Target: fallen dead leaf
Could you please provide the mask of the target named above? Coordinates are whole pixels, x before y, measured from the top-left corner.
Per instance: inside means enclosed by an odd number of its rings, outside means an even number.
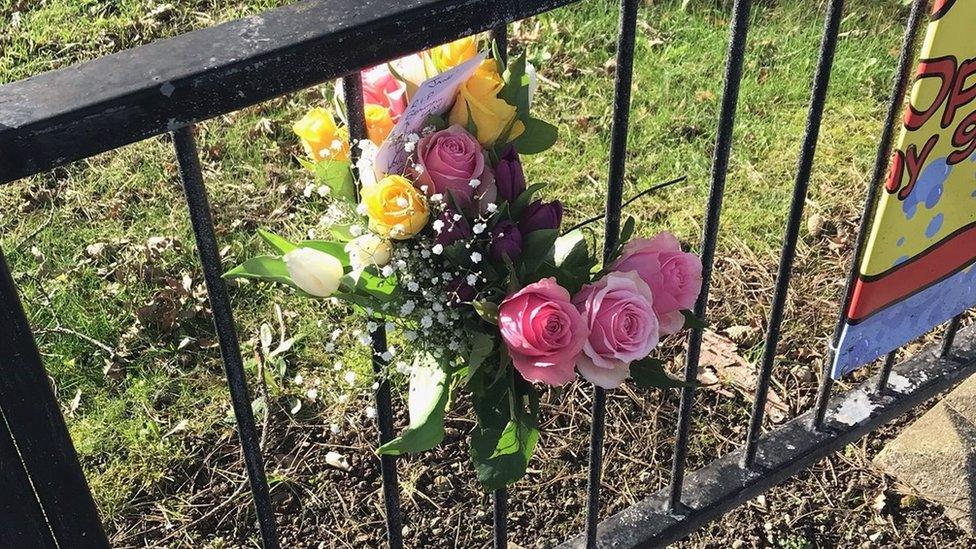
[[[741,393],[749,399],[753,398],[757,382],[756,368],[738,354],[738,347],[734,341],[710,330],[706,330],[703,335],[700,363],[704,366],[698,380],[712,389],[724,394],[721,388],[728,387]],[[785,420],[789,409],[783,399],[770,387],[766,407],[766,414],[773,423],[779,423]]]

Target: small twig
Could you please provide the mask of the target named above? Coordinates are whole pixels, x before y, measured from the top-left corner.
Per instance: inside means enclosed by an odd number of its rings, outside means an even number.
[[[688,176],[682,176],[669,181],[655,185],[641,192],[624,202],[621,206],[621,211],[635,201],[643,197],[652,192],[668,187],[686,180]],[[589,224],[605,218],[605,214],[600,214],[577,224],[563,232],[564,235],[581,228]]]
[[[52,223],[55,212],[53,205],[46,220],[25,237],[11,249],[15,252],[19,252],[42,231]]]
[[[56,212],[56,208],[54,203],[61,194],[63,187],[62,185],[58,185],[54,194],[50,200],[50,211],[48,216],[44,223],[41,224],[12,248],[13,252],[19,252],[27,243],[31,241],[42,231],[52,223],[54,216]]]
[[[115,358],[117,354],[114,349],[102,342],[87,335],[77,331],[58,325],[53,327],[40,330],[36,334],[41,335],[47,333],[59,333],[73,336],[83,340],[105,351],[111,358]]]

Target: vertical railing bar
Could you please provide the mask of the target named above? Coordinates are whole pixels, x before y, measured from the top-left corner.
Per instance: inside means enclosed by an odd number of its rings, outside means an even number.
[[[257,432],[229,297],[222,276],[222,271],[209,202],[203,180],[197,149],[193,135],[193,126],[186,126],[173,132],[174,143],[186,200],[200,258],[232,402],[263,543],[264,549],[277,549],[279,544],[271,501]]]
[[[963,314],[959,314],[951,319],[946,329],[940,349],[940,358],[945,359],[949,358],[951,354],[957,332],[960,326]]]
[[[771,378],[777,350],[803,213],[820,132],[843,10],[844,0],[832,0],[827,10],[818,63],[813,80],[806,127],[797,168],[793,193],[768,322],[763,354],[747,434],[742,463],[745,468],[752,468],[755,463]]]
[[[492,493],[493,549],[507,549],[508,545],[507,526],[508,495],[507,488],[503,487],[496,490]],[[504,24],[493,28],[490,34],[500,58],[501,63],[507,66],[508,60],[508,26]]]
[[[891,96],[884,124],[877,149],[873,173],[870,181],[854,247],[854,254],[841,299],[839,318],[824,365],[823,372],[815,406],[813,427],[819,431],[822,427],[834,381],[831,375],[831,367],[842,330],[843,318],[857,275],[864,246],[872,218],[882,180],[887,173],[893,142],[895,125],[902,108],[902,104],[907,88],[922,17],[928,4],[928,0],[915,0],[908,19],[895,75],[892,83]]]
[[[742,77],[752,0],[736,0],[734,5],[723,85],[723,96],[718,120],[716,144],[713,156],[707,212],[702,232],[702,288],[694,309],[695,316],[704,320],[706,314],[723,200],[732,143],[739,92]],[[679,512],[690,429],[694,390],[691,386],[682,389],[681,394],[668,504],[671,512]],[[684,378],[688,382],[696,382],[703,334],[703,327],[690,330]]]
[[[494,43],[501,58],[502,63],[507,65],[508,59],[508,30],[507,25],[500,25],[492,29],[491,34],[491,38]]]
[[[377,329],[372,332],[372,367],[378,381],[375,397],[377,406],[378,438],[380,446],[394,439],[394,427],[390,381],[387,375],[388,363],[383,357],[387,350],[387,336],[384,323],[379,323]],[[403,548],[401,510],[395,457],[390,455],[381,455],[380,460],[388,543],[391,549],[399,549]],[[358,72],[343,77],[343,93],[346,104],[346,113],[351,143],[351,154],[354,166],[361,151],[357,143],[367,138],[361,77]]]
[[[508,497],[507,490],[503,488],[492,492],[493,541],[493,545],[494,549],[507,549],[508,545],[507,528],[507,515],[508,505],[507,501]]]
[[[53,386],[44,365],[29,321],[20,300],[20,294],[2,249],[0,249],[0,472],[0,547],[109,547],[100,516],[74,446]],[[20,535],[11,533],[10,529],[20,531]]]
[[[626,158],[636,33],[637,14],[639,4],[638,0],[622,0],[620,6],[616,58],[614,107],[611,131],[610,157],[605,217],[604,262],[610,259],[619,241],[621,210]],[[597,528],[599,520],[599,503],[606,408],[606,389],[593,385],[591,432],[589,446],[589,460],[586,529],[587,549],[596,547]]]
[[[897,349],[887,354],[881,370],[876,388],[876,394],[882,395],[886,392],[890,375],[896,360],[897,354]]]

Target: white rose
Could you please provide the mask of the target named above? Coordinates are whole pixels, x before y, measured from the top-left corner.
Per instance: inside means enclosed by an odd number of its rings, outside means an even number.
[[[354,239],[345,245],[345,251],[349,254],[351,266],[355,269],[359,269],[363,267],[373,265],[379,267],[385,266],[389,263],[391,256],[391,246],[388,240],[384,239],[377,235],[372,233],[366,233]]]
[[[324,252],[311,248],[301,247],[288,252],[283,258],[292,281],[302,290],[311,295],[318,297],[328,297],[337,291],[340,285],[340,280],[344,274],[342,263],[336,258]]]

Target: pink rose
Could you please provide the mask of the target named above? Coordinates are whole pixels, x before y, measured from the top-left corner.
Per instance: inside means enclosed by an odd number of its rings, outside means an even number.
[[[577,362],[577,367],[584,378],[596,385],[608,389],[618,387],[630,374],[630,362],[645,358],[658,343],[660,338],[658,320],[654,310],[651,289],[635,272],[612,272],[593,284],[587,285],[574,297],[573,302],[582,314],[589,330],[589,335]]]
[[[407,105],[405,84],[396,79],[391,72],[387,64],[381,64],[366,70],[361,73],[364,100],[365,104],[372,104],[387,107],[390,115],[394,122],[397,122]]]
[[[417,185],[421,187],[426,185],[428,196],[439,193],[445,195],[452,194],[459,207],[467,209],[476,202],[482,211],[488,203],[498,197],[493,175],[486,160],[485,153],[478,140],[457,124],[448,128],[422,138],[417,145],[417,159],[423,170],[417,177]],[[476,179],[477,187],[471,187]]]
[[[557,284],[554,278],[546,278],[528,286],[509,296],[502,303],[499,310],[500,332],[515,366],[524,378],[530,381],[539,381],[551,385],[565,384],[574,378],[574,364],[587,338],[586,325],[581,315],[571,302],[568,291]]]
[[[702,266],[700,258],[693,254],[681,251],[680,244],[674,235],[667,232],[663,232],[651,239],[633,239],[625,245],[621,257],[610,267],[615,271],[635,271],[650,288],[653,295],[653,305],[659,321],[662,336],[675,333],[681,329],[684,323],[684,318],[680,311],[693,308],[702,287]]]

